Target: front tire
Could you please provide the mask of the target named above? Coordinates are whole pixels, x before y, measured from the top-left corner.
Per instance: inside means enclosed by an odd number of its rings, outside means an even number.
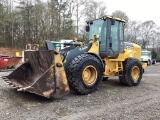
[[[99,86],[102,81],[103,77],[102,75],[103,71],[103,67],[102,64],[98,58],[92,55],[88,54],[81,54],[73,59],[68,68],[67,75],[68,80],[70,88],[77,93],[80,94],[84,95],[87,94],[94,92]]]
[[[108,78],[110,77],[103,77],[103,81],[108,81]]]
[[[150,59],[149,61],[148,59],[147,64],[149,66],[152,64]]]
[[[142,78],[143,70],[141,62],[137,59],[131,58],[127,58],[129,59],[126,59],[123,65],[124,70],[123,72],[123,76],[120,76],[119,78],[120,82],[124,85],[131,86],[135,86],[139,85],[140,82]]]
[[[153,60],[152,64],[156,64],[156,59],[153,59]]]

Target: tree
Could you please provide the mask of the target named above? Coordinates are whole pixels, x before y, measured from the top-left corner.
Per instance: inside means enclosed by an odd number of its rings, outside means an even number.
[[[41,46],[45,46],[44,41],[47,39],[56,41],[62,39],[72,39],[76,37],[80,40],[87,39],[87,34],[84,29],[85,29],[84,24],[85,21],[91,20],[102,17],[102,16],[107,15],[107,8],[104,3],[94,0],[46,0],[44,3],[43,0],[0,0],[0,46],[15,47],[20,47],[25,48],[26,43],[37,43]],[[132,42],[137,43],[143,47],[143,48],[152,47],[157,51],[160,47],[160,34],[158,28],[152,20],[143,22],[143,23],[137,21],[133,21],[129,20],[128,16],[124,12],[117,10],[112,13],[113,17],[118,17],[127,21],[125,28],[125,41],[129,41]]]
[[[129,20],[129,19],[125,12],[124,12],[120,10],[117,10],[113,12],[112,15],[114,17],[116,17],[122,19],[126,21],[127,24]]]
[[[128,21],[127,27],[125,29],[125,41],[127,41],[139,44],[138,38],[139,40],[140,34],[139,35],[140,32],[140,27],[141,23],[136,21]]]
[[[156,25],[154,21],[150,20],[151,21],[146,21],[141,24],[140,32],[141,42],[141,46],[143,49],[147,49],[146,48],[150,43],[151,40],[153,36],[152,36],[155,32]]]
[[[151,53],[152,55],[152,59],[157,59],[157,54],[155,50],[153,48]]]
[[[90,0],[86,1],[84,10],[83,10],[86,17],[86,20],[91,20],[99,18],[105,16],[103,15],[107,15],[107,11],[106,8],[107,8],[104,3],[105,2],[101,2],[93,0]]]

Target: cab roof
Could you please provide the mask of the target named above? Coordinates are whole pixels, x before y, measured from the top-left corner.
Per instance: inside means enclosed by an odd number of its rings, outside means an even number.
[[[105,16],[95,19],[91,20],[88,21],[95,21],[93,20],[103,19],[107,18],[112,19],[123,22],[127,22],[123,19],[112,16],[105,15]]]

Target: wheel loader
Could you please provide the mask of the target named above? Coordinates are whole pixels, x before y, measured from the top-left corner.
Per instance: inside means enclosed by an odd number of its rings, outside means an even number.
[[[67,46],[63,49],[57,50],[55,46],[56,42],[47,40],[46,45],[47,50],[40,51],[25,51],[25,62],[19,67],[7,76],[2,76],[6,83],[17,89],[17,91],[25,91],[49,98],[59,98],[67,94],[71,90],[75,91],[75,93],[83,95],[91,93],[97,90],[101,83],[103,79],[114,76],[118,76],[119,80],[122,85],[131,86],[138,86],[142,78],[143,71],[147,64],[145,63],[141,63],[141,48],[138,44],[124,42],[124,29],[125,21],[121,19],[108,16],[104,16],[104,17],[87,22],[86,30],[88,33],[89,39],[86,43],[75,41],[67,43],[58,43]]]

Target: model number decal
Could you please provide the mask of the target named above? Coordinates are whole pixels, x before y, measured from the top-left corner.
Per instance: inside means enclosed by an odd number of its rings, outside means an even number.
[[[134,49],[134,47],[129,45],[125,45],[125,49]]]
[[[88,48],[89,47],[86,46],[79,48],[80,51],[82,51]]]

